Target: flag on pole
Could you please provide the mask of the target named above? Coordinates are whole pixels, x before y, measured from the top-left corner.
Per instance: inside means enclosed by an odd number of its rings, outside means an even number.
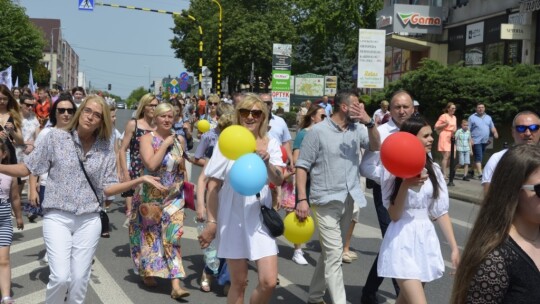
[[[4,84],[5,85],[11,90],[12,86],[12,75],[11,77],[12,71],[12,66],[11,66],[6,69],[2,71],[0,71],[0,84]]]
[[[16,81],[14,85],[14,87],[19,87],[19,82],[18,77],[17,75]]]
[[[37,87],[34,83],[32,71],[32,69],[30,69],[29,80],[29,87],[33,95],[34,93],[35,95],[36,87]]]

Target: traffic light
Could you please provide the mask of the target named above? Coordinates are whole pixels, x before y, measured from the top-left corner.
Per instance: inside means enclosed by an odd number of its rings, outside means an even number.
[[[110,91],[112,86],[110,85],[112,84],[108,84],[108,90]]]

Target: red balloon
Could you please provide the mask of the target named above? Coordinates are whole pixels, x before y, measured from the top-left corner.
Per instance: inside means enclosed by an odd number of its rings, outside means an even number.
[[[286,164],[288,159],[286,150],[284,146],[280,146],[282,154],[282,159],[283,163],[285,163]]]
[[[426,159],[426,151],[424,146],[416,136],[410,133],[404,132],[397,132],[387,137],[383,142],[381,146],[380,153],[382,163],[389,172],[398,177],[405,178],[409,178],[420,174],[425,165]]]

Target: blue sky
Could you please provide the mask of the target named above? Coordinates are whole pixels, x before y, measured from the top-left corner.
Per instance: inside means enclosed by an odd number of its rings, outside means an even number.
[[[25,7],[27,15],[33,18],[48,18],[61,20],[63,38],[67,40],[79,56],[80,71],[85,72],[87,83],[91,80],[92,86],[104,90],[109,82],[112,86],[111,93],[126,99],[132,90],[140,86],[148,87],[149,71],[151,80],[164,77],[178,75],[185,70],[182,61],[174,57],[174,53],[170,46],[169,40],[173,38],[172,28],[174,23],[171,15],[146,12],[137,10],[96,6],[93,12],[78,11],[78,0],[19,0],[21,6]],[[99,2],[179,12],[189,7],[189,0],[95,0]]]

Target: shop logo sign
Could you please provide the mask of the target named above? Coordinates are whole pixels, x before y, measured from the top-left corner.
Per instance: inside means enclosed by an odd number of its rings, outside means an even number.
[[[404,25],[405,26],[410,23],[411,25],[430,26],[440,26],[442,23],[442,19],[439,17],[422,16],[418,13],[397,13],[401,20],[401,21]]]

